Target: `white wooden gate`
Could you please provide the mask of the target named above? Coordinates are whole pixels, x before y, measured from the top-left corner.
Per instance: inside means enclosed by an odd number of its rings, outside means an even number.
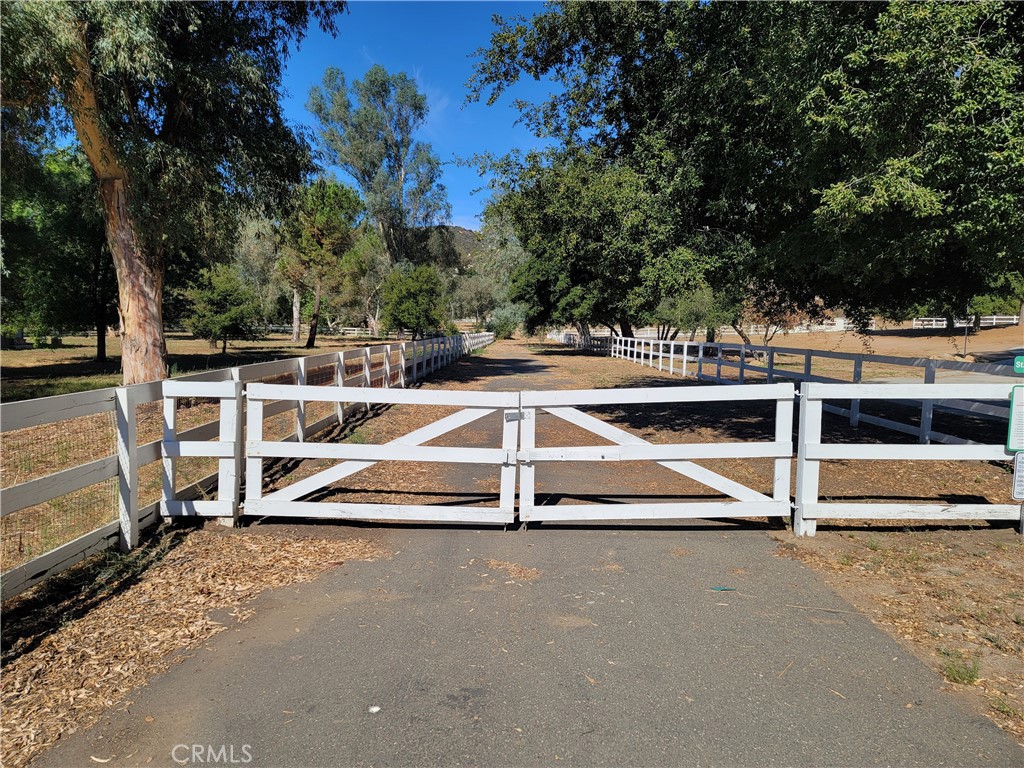
[[[521,392],[522,422],[520,460],[520,519],[524,521],[627,520],[769,516],[787,517],[791,514],[790,491],[794,397],[794,386],[785,384],[720,387],[672,387],[649,389]],[[535,501],[535,474],[537,465],[552,462],[614,462],[650,460],[735,499],[724,502],[640,503],[538,506]],[[753,442],[654,444],[581,411],[576,406],[617,405],[663,403],[735,402],[738,409],[747,401],[776,401],[774,442]],[[696,463],[692,459],[760,458],[774,458],[773,493],[770,497]],[[582,446],[536,447],[536,412],[538,408],[616,444],[612,446]]]
[[[514,522],[516,455],[519,403],[519,392],[448,391],[249,384],[246,391],[247,403],[245,457],[246,495],[243,514],[250,515],[364,520],[388,520],[506,524]],[[301,501],[304,497],[382,461],[459,463],[500,465],[500,494],[498,507],[389,504]],[[276,442],[263,440],[263,417],[265,401],[290,400],[313,402],[384,404],[463,407],[460,411],[385,444],[314,443]],[[504,412],[501,448],[425,446],[427,442],[497,411]],[[264,496],[262,492],[264,460],[272,458],[307,459],[337,459],[341,463]]]

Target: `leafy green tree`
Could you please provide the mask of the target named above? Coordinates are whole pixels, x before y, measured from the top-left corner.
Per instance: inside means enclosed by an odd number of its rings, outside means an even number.
[[[202,251],[206,238],[220,234],[223,221],[242,208],[277,199],[310,168],[308,151],[284,122],[280,109],[282,62],[314,18],[329,32],[345,3],[187,3],[155,0],[129,3],[106,0],[87,2],[6,2],[0,21],[4,47],[1,69],[5,142],[21,146],[38,140],[41,124],[72,129],[97,179],[107,241],[118,277],[124,383],[161,379],[166,373],[161,301],[166,269],[190,250]],[[11,137],[7,128],[25,130]]]
[[[38,335],[93,327],[97,337],[96,360],[106,361],[106,329],[115,315],[116,283],[104,235],[102,219],[96,196],[96,185],[84,155],[67,149],[39,157],[25,156],[22,174],[5,182],[0,208],[2,212],[4,281],[2,303],[5,324],[26,326]]]
[[[322,177],[296,190],[289,215],[284,224],[284,250],[289,261],[302,271],[304,278],[313,290],[313,303],[309,335],[305,347],[311,350],[315,345],[324,286],[330,275],[341,269],[342,255],[355,243],[355,223],[364,206],[355,191],[333,179]]]
[[[411,332],[414,339],[424,336],[427,331],[435,330],[443,326],[445,321],[443,282],[437,269],[430,265],[411,266],[407,264],[400,266],[389,274],[383,286],[381,326],[386,330],[406,330]]]
[[[960,308],[974,295],[999,294],[1008,274],[1020,271],[1022,135],[1021,10],[1015,4],[877,3],[552,3],[532,19],[499,20],[489,47],[481,51],[473,81],[473,97],[493,101],[522,75],[553,78],[558,92],[541,104],[519,104],[536,134],[556,139],[558,153],[573,153],[580,146],[636,173],[659,217],[670,225],[662,252],[676,259],[690,251],[698,266],[683,283],[702,277],[717,295],[772,303],[755,311],[791,306],[813,313],[824,303],[863,321],[871,311],[898,312],[910,304],[929,301]],[[663,264],[648,278],[648,288],[659,285],[674,268]],[[506,159],[507,175],[515,180],[524,173]],[[587,294],[589,284],[571,279],[570,286]]]
[[[1013,296],[1011,275],[1024,269],[1024,39],[1020,6],[1006,4],[891,3],[879,17],[876,25],[808,94],[802,110],[809,134],[807,161],[809,183],[819,190],[812,215],[778,244],[778,267],[830,303],[863,320],[875,307],[898,313],[917,303],[930,303],[944,316],[961,315],[975,295]]]
[[[425,122],[428,111],[427,99],[405,73],[391,74],[379,65],[373,65],[361,81],[354,81],[350,89],[342,72],[333,67],[326,69],[322,85],[312,88],[307,106],[319,122],[319,145],[326,159],[343,170],[357,183],[383,243],[386,254],[392,265],[401,261],[422,262],[428,259],[430,233],[421,231],[448,220],[450,211],[445,188],[441,183],[440,162],[429,144],[415,140],[415,133]]]
[[[184,293],[190,304],[190,310],[185,320],[186,327],[198,338],[208,340],[214,346],[219,340],[222,344],[222,353],[226,353],[228,339],[256,339],[262,337],[264,327],[260,297],[245,281],[236,269],[230,265],[218,264],[202,271],[199,283]]]

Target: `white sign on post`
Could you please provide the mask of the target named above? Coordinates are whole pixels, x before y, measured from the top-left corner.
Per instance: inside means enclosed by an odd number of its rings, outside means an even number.
[[[1006,447],[1009,452],[1019,452],[1024,451],[1024,386],[1014,386],[1011,391],[1010,404],[1010,411]]]
[[[1014,463],[1014,469],[1012,491],[1012,499],[1019,501],[1024,501],[1024,452],[1019,452],[1015,454]]]

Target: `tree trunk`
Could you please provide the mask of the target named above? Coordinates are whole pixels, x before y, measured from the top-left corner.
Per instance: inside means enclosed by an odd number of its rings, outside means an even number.
[[[222,354],[226,355],[227,349],[227,345],[228,339],[226,335],[225,335],[222,340]]]
[[[166,352],[162,316],[162,293],[164,274],[158,257],[144,254],[136,232],[134,220],[129,210],[125,182],[121,179],[101,179],[100,193],[103,204],[107,238],[117,272],[119,297],[118,310],[120,324],[122,376],[124,385],[160,380],[167,377]]]
[[[301,293],[298,287],[293,287],[292,310],[292,332],[291,341],[295,343],[299,342],[301,329]]]
[[[100,109],[95,92],[84,25],[69,51],[74,69],[74,77],[66,102],[77,136],[98,180],[107,241],[117,272],[123,384],[127,385],[164,379],[167,374],[165,344],[162,319],[162,292],[164,276],[160,252],[144,252],[128,200],[126,170],[120,165],[116,151],[101,129]]]
[[[322,286],[320,279],[316,283],[314,297],[314,305],[310,325],[309,335],[305,347],[307,349],[313,349],[315,345],[318,327],[320,311]]]
[[[743,328],[741,324],[735,322],[731,323],[731,327],[736,331],[741,338],[744,344],[748,345],[752,345],[752,342],[750,338]]]
[[[697,331],[698,330],[696,326],[694,326],[691,330],[690,334],[689,339],[690,342],[694,342],[696,337]]]
[[[620,319],[619,324],[621,331],[623,337],[627,338],[631,338],[634,336],[634,332],[629,321],[625,319]]]
[[[714,343],[716,339],[716,335],[717,329],[712,327],[706,327],[706,343]]]

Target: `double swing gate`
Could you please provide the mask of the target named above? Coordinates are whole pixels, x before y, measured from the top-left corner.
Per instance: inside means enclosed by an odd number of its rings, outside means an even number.
[[[622,520],[789,516],[794,399],[793,384],[751,385],[736,387],[669,387],[653,389],[497,392],[389,389],[336,386],[329,387],[248,383],[243,398],[226,387],[213,393],[208,384],[165,383],[164,498],[162,509],[164,516],[195,515],[235,519],[240,515],[384,521],[505,524],[521,521]],[[374,503],[308,500],[311,495],[338,496],[332,486],[381,462],[485,465],[499,470],[498,506]],[[459,408],[454,412],[387,443],[282,441],[264,439],[264,418],[281,401],[334,404],[342,415],[347,404]],[[580,408],[658,405],[671,408],[689,405],[728,403],[739,409],[762,401],[774,402],[774,439],[755,441],[653,443],[587,413]],[[576,467],[602,465],[601,474],[626,477],[635,463],[654,463],[714,491],[708,501],[633,502],[570,504],[543,503],[557,494],[537,494],[536,468],[568,463]],[[217,442],[177,441],[174,426],[175,398],[191,396],[220,397],[221,421]],[[221,480],[216,501],[179,501],[174,498],[174,459],[184,456],[205,456],[219,459]],[[722,459],[768,459],[773,467],[770,495],[700,464]],[[540,412],[603,440],[605,444],[538,446],[537,416]],[[284,486],[279,479],[272,491],[264,493],[270,461],[322,460],[337,462]],[[490,438],[493,445],[427,445],[460,429],[489,417],[477,434]],[[445,489],[455,496],[470,493],[470,488]],[[577,482],[587,483],[587,475],[577,473]],[[244,475],[244,500],[238,487]]]

